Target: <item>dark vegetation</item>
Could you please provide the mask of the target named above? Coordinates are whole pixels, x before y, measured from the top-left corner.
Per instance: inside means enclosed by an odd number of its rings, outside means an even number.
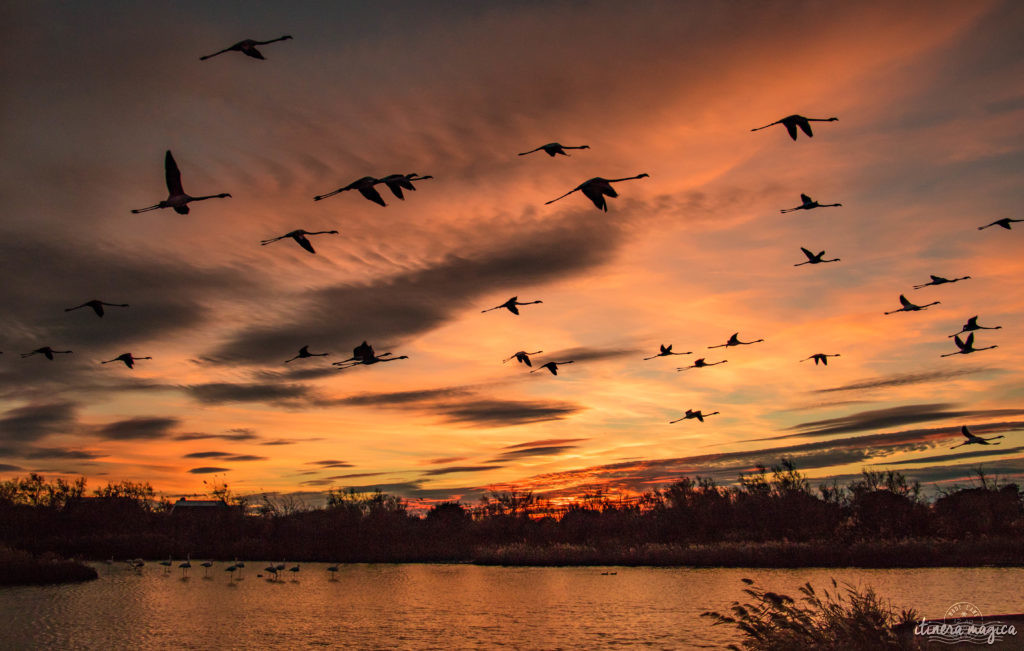
[[[24,551],[0,547],[0,585],[39,584],[47,584],[84,581],[96,579],[98,575],[96,570],[79,562],[62,559],[51,554],[36,556]]]
[[[437,503],[424,513],[413,513],[404,499],[384,494],[358,494],[351,490],[331,490],[324,508],[310,508],[295,499],[236,495],[224,484],[211,485],[210,493],[223,508],[173,509],[170,502],[156,500],[148,483],[114,482],[86,496],[85,482],[48,481],[37,475],[0,482],[0,544],[31,552],[97,559],[191,557],[216,559],[251,558],[344,562],[391,562],[474,561],[479,563],[559,565],[600,564],[778,567],[835,566],[879,567],[1024,565],[1024,502],[1017,484],[998,484],[979,471],[974,487],[947,489],[932,501],[923,499],[919,485],[908,482],[899,472],[866,472],[845,487],[827,483],[814,489],[788,459],[776,466],[741,476],[737,486],[724,487],[707,478],[687,478],[633,500],[613,500],[596,493],[562,507],[525,492],[490,493],[471,508],[457,502]]]

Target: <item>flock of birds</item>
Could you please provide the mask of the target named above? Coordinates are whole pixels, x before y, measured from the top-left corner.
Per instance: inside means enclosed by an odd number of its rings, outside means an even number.
[[[290,573],[293,577],[297,577],[301,570],[300,564],[296,563],[290,566],[285,562],[275,564],[271,563],[261,570],[265,573],[267,582],[279,582],[286,571]],[[236,558],[233,562],[225,567],[223,571],[227,572],[232,583],[237,579],[241,580],[247,563]],[[191,554],[187,554],[186,559],[177,564],[182,579],[188,579],[193,565],[191,561]],[[135,558],[124,561],[128,566],[137,573],[141,574],[146,562],[140,558]],[[166,559],[157,562],[162,568],[164,575],[170,575],[175,565],[172,555]],[[197,564],[203,568],[204,578],[212,578],[210,572],[216,564],[213,560],[206,560]],[[340,563],[334,563],[327,566],[325,570],[329,575],[331,581],[335,581],[340,567]],[[113,557],[106,561],[107,566],[113,566],[116,562]],[[264,573],[258,573],[256,578],[265,578]]]

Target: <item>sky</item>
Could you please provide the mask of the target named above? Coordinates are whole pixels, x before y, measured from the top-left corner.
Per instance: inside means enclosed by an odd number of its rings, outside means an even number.
[[[239,493],[294,493],[316,504],[329,488],[381,489],[424,504],[517,488],[562,501],[584,493],[632,496],[698,473],[724,482],[786,456],[814,480],[849,480],[864,469],[898,470],[932,488],[969,483],[977,468],[1007,480],[1024,480],[1023,228],[977,227],[1021,213],[1024,158],[1024,5],[1014,2],[763,2],[273,3],[266,2],[64,3],[42,1],[0,7],[0,77],[3,81],[0,242],[0,476],[87,477],[92,489],[111,481],[148,481],[164,496],[200,494],[219,481]],[[350,192],[312,200],[361,177],[411,172],[430,176],[399,201],[382,187],[386,208]],[[165,199],[164,151],[173,151],[187,193],[232,195],[191,205],[191,212],[129,212]],[[605,213],[578,193],[545,205],[591,177],[621,178],[648,173],[650,177],[618,183]],[[334,366],[363,341],[405,360],[341,370]],[[839,120],[813,123],[814,137],[791,140],[782,125],[750,131],[791,114]],[[246,37],[264,41],[286,34],[295,38],[260,47],[265,61],[234,52],[199,60]],[[264,247],[259,242],[296,229],[340,231],[314,238],[315,256],[286,239]],[[995,349],[954,356],[953,333],[979,314],[975,346]],[[536,351],[533,364],[573,360],[555,375],[503,360],[519,350]],[[590,147],[565,156],[516,155],[554,141]],[[958,447],[962,425],[983,436],[1003,436],[998,445]],[[130,304],[98,318],[88,309],[64,311],[91,299]],[[841,207],[779,212],[800,205],[800,193]],[[802,267],[802,246],[840,262]],[[892,314],[901,293],[928,310]],[[541,304],[480,313],[513,297]],[[914,290],[932,275],[970,280]],[[663,344],[691,354],[645,360]],[[708,350],[736,333],[753,345]],[[719,415],[670,424],[689,408]],[[303,346],[328,356],[285,362]],[[44,345],[73,354],[20,357]],[[816,353],[840,354],[825,366],[802,360]],[[677,372],[701,357],[726,364]],[[153,360],[100,364],[125,352]]]

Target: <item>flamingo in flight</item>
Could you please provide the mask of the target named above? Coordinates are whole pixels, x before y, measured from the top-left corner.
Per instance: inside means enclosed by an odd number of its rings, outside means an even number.
[[[793,208],[780,210],[780,213],[787,213],[799,210],[808,210],[821,207],[839,207],[843,205],[840,203],[826,204],[822,204],[805,194],[800,195],[802,201],[801,205]]]
[[[285,35],[278,38],[266,41],[258,41],[251,39],[246,39],[220,51],[200,57],[200,60],[205,60],[224,53],[232,51],[238,51],[253,58],[262,60],[266,58],[257,50],[255,46],[260,45],[265,45],[279,41],[292,39],[293,37],[289,35]]]
[[[959,350],[955,352],[941,355],[941,357],[946,357],[958,354],[968,354],[979,351],[996,348],[998,345],[994,345],[982,348],[973,348],[974,338],[974,333],[972,332],[967,336],[966,340],[961,340],[959,335],[954,336],[954,342]]]
[[[541,146],[529,151],[520,153],[517,155],[524,156],[542,150],[551,157],[558,155],[570,156],[565,151],[565,149],[589,149],[589,145],[575,146],[567,146],[556,142],[552,142]]]
[[[505,308],[515,315],[519,315],[520,313],[517,306],[542,303],[543,301],[539,300],[528,302],[519,302],[517,296],[513,296],[504,303],[498,306],[481,311],[481,313],[485,313],[494,310]]]
[[[1011,223],[1024,222],[1024,219],[1020,219],[1002,218],[1004,219],[997,220],[989,224],[984,226],[978,227],[978,230],[982,230],[988,228],[992,226],[999,226],[1010,231],[1011,227]]]
[[[181,181],[181,173],[169,149],[165,156],[165,179],[169,194],[167,199],[156,204],[142,209],[131,209],[132,214],[136,214],[170,207],[180,214],[189,214],[188,203],[213,198],[230,198],[231,194],[225,193],[196,197],[192,197],[184,192]]]
[[[381,206],[387,206],[380,194],[373,186],[382,182],[382,180],[371,176],[365,176],[345,186],[326,194],[315,196],[313,200],[318,201],[330,197],[345,191],[356,190],[365,198]]]
[[[380,179],[379,182],[384,184],[392,193],[396,197],[401,200],[404,200],[403,189],[411,191],[417,190],[411,182],[431,179],[435,178],[429,175],[425,176],[420,176],[415,173],[407,174],[391,174]]]
[[[902,312],[919,311],[933,305],[939,304],[941,302],[937,301],[924,305],[916,305],[907,300],[903,294],[898,297],[902,307],[896,310],[883,313],[887,315],[893,314],[897,312]]]
[[[749,342],[743,342],[738,339],[738,332],[733,334],[725,344],[713,346],[709,346],[708,349],[712,349],[722,347],[730,347],[742,345],[748,345],[757,343],[765,341],[764,339],[760,339]]]
[[[998,445],[998,443],[988,443],[991,441],[1005,437],[1002,435],[986,438],[980,437],[970,432],[967,426],[962,426],[961,431],[962,434],[967,440],[955,446],[953,446],[949,449],[955,449],[962,446],[971,444],[992,445]]]
[[[930,275],[931,280],[929,282],[919,285],[915,285],[913,289],[920,289],[927,286],[947,284],[948,283],[954,283],[962,280],[971,279],[970,276],[961,277],[952,279],[941,277],[934,275]]]
[[[709,363],[705,361],[705,358],[698,358],[691,366],[685,367],[677,368],[677,372],[682,371],[693,368],[702,368],[726,363],[729,360],[723,360],[719,362]]]
[[[660,352],[653,356],[644,358],[645,361],[658,357],[674,355],[683,355],[692,354],[692,350],[684,353],[674,352],[672,350],[672,344],[667,345],[659,345]]]
[[[533,352],[519,351],[502,361],[505,363],[514,359],[523,364],[529,367],[533,367],[529,356],[539,354],[543,352],[542,350]]]
[[[313,357],[318,356],[328,356],[329,353],[316,354],[308,352],[308,345],[301,347],[296,356],[285,361],[284,363],[289,363],[297,359],[301,359]]]
[[[545,202],[545,206],[553,203],[577,191],[581,191],[587,198],[591,200],[598,209],[607,212],[607,205],[605,197],[618,197],[618,194],[611,185],[611,183],[643,178],[649,177],[648,173],[642,173],[635,176],[613,179],[606,179],[601,177],[597,177],[590,179],[579,185],[575,188],[555,199]]]
[[[129,307],[129,304],[117,304],[109,303],[94,299],[75,307],[67,308],[63,311],[67,312],[86,307],[88,307],[92,309],[98,317],[103,318],[105,311],[103,306],[120,307]]]
[[[704,415],[701,410],[695,410],[687,409],[684,416],[678,419],[669,422],[670,425],[688,419],[696,419],[700,422],[704,422],[704,418],[712,415],[719,414],[719,411],[712,412]]]
[[[21,354],[22,359],[33,355],[40,354],[44,356],[49,360],[53,360],[55,354],[69,354],[74,351],[69,350],[63,351],[53,350],[50,346],[45,346],[28,353]]]
[[[777,124],[782,124],[787,130],[791,138],[796,141],[798,133],[797,128],[803,131],[807,137],[813,137],[813,133],[811,127],[810,122],[817,121],[827,122],[838,121],[838,117],[824,118],[809,118],[799,115],[794,114],[783,118],[762,127],[754,128],[751,131],[761,130]]]
[[[827,366],[829,362],[826,360],[830,357],[838,357],[842,354],[825,354],[817,353],[819,354],[814,354],[807,358],[800,360],[801,362],[806,361],[813,359],[816,367],[820,363]]]
[[[261,241],[261,245],[266,245],[290,237],[303,248],[314,255],[316,252],[311,243],[306,236],[325,234],[338,234],[340,231],[334,230],[311,232],[301,229],[297,229],[278,237],[273,238]]]
[[[972,316],[962,328],[961,331],[953,335],[949,335],[950,338],[954,337],[965,332],[971,332],[982,329],[1001,329],[1001,326],[987,327],[978,325],[977,321],[979,317],[977,316]]]
[[[388,352],[377,355],[368,343],[365,341],[353,349],[353,356],[348,359],[332,363],[341,369],[345,369],[360,365],[370,365],[383,362],[397,361],[403,359],[408,359],[408,356],[391,357],[392,353]]]
[[[828,260],[823,258],[825,251],[823,250],[816,254],[814,254],[809,250],[801,246],[801,250],[808,259],[804,262],[795,264],[792,266],[801,266],[807,264],[816,264],[840,261],[840,259],[838,258]]]
[[[568,364],[574,363],[574,359],[569,361],[555,362],[549,362],[542,365],[538,368],[531,371],[531,374],[541,370],[546,369],[553,375],[557,376],[557,372],[558,366]]]
[[[130,353],[124,353],[111,360],[103,361],[100,363],[105,364],[119,361],[124,363],[127,368],[132,369],[134,368],[134,362],[138,360],[149,360],[153,357],[135,357]]]

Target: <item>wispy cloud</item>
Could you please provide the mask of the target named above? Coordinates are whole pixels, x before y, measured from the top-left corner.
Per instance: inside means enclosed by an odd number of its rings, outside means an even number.
[[[862,380],[852,383],[829,388],[815,390],[814,393],[825,393],[868,390],[882,388],[937,382],[991,371],[991,369],[949,369],[943,370],[904,374],[897,374]]]
[[[96,434],[102,438],[114,440],[147,440],[168,438],[179,422],[178,418],[162,417],[136,417],[106,424],[96,428]]]

